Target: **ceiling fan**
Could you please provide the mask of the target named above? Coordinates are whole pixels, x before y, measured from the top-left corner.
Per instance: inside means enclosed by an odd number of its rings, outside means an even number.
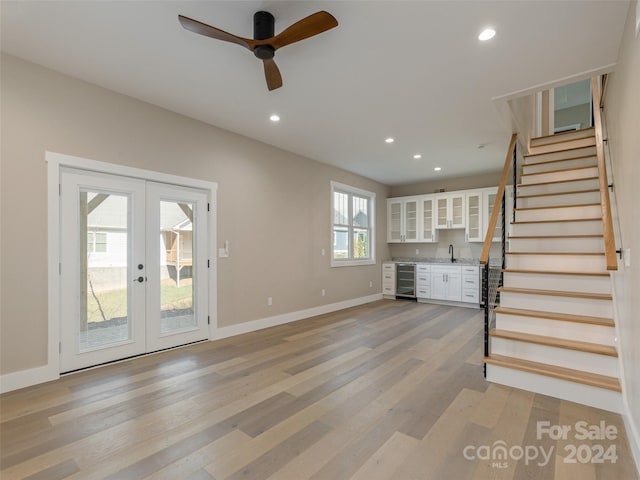
[[[249,39],[237,36],[193,19],[179,15],[179,21],[184,28],[195,33],[240,45],[253,52],[255,56],[263,61],[264,69],[267,84],[269,91],[282,87],[282,80],[280,72],[273,59],[276,50],[283,47],[321,33],[337,26],[338,22],[332,15],[325,11],[319,11],[293,24],[279,34],[274,36],[274,16],[265,10],[254,13],[254,39]]]

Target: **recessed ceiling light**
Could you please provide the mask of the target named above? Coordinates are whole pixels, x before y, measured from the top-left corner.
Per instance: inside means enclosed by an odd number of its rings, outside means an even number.
[[[489,40],[495,36],[496,32],[494,29],[490,28],[486,28],[479,34],[478,39],[482,41],[486,41]]]
[[[272,114],[269,118],[272,122],[276,122],[280,121],[280,117],[276,114]]]
[[[440,167],[436,167],[435,166],[434,171],[440,171],[443,169]]]
[[[421,159],[422,157],[422,155],[420,154],[414,154],[413,157],[415,159]]]
[[[394,142],[395,140],[393,139],[395,138],[389,137],[385,139],[385,142],[390,144]]]

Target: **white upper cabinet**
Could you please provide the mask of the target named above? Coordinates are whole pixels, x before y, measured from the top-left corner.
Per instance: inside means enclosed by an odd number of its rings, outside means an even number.
[[[435,228],[435,201],[434,196],[430,195],[421,197],[422,225],[420,241],[425,243],[438,242],[438,232]]]
[[[453,193],[439,195],[435,197],[436,207],[436,228],[440,229],[455,228],[465,228],[465,206],[466,192],[457,192]]]
[[[491,217],[495,204],[497,192],[497,187],[493,188],[485,189],[483,193],[483,201],[484,205],[483,210],[483,236],[482,241],[484,241]],[[505,209],[506,215],[505,219],[507,230],[511,221],[513,190],[512,186],[507,186],[505,193]],[[493,237],[493,241],[501,241],[502,233],[502,218],[501,213],[499,213]]]
[[[465,237],[467,242],[483,242],[485,229],[483,225],[483,211],[482,207],[483,203],[483,191],[470,191],[467,193],[466,204],[466,235]]]
[[[387,222],[388,228],[387,239],[388,243],[419,242],[419,238],[422,233],[422,216],[420,196],[407,198],[387,199],[387,211],[388,217]]]

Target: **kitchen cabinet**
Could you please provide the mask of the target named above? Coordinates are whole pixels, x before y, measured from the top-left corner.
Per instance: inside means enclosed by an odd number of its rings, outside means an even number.
[[[407,198],[399,198],[387,199],[387,212],[388,216],[387,223],[388,227],[387,238],[387,242],[392,243],[418,242],[421,231],[421,203],[419,197],[411,197]]]
[[[430,298],[440,300],[455,301],[459,302],[462,301],[462,276],[461,267],[456,265],[431,265],[431,294]]]
[[[396,290],[396,270],[395,263],[391,262],[386,262],[382,264],[382,291],[383,295],[390,295],[395,296]]]
[[[430,286],[431,282],[431,265],[427,264],[416,264],[416,294],[417,298],[426,299],[431,298],[431,290]]]
[[[422,215],[420,241],[424,243],[432,243],[438,241],[438,232],[435,228],[435,197],[432,195],[426,195],[421,197],[420,202],[421,203],[420,208]]]
[[[466,206],[466,219],[465,238],[467,242],[483,242],[484,240],[486,229],[483,222],[484,218],[482,206],[483,204],[484,191],[467,191]]]
[[[440,229],[465,228],[465,206],[466,192],[457,192],[448,194],[438,195],[435,198],[436,214],[436,228]]]
[[[479,266],[466,265],[461,267],[462,273],[462,300],[463,302],[479,304],[480,281]]]
[[[483,190],[483,230],[484,232],[482,240],[483,241],[487,231],[497,195],[497,187],[493,188]],[[511,218],[513,199],[513,189],[511,186],[507,186],[505,193],[505,211],[506,215],[505,219],[507,228],[510,226]],[[501,214],[499,214],[494,232],[493,241],[497,242],[501,241],[502,235],[502,227]]]

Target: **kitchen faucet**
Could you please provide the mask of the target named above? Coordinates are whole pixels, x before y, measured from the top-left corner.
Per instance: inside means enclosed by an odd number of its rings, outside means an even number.
[[[454,257],[454,248],[452,244],[450,244],[449,247],[449,252],[451,256],[451,263],[453,263],[457,260]]]

